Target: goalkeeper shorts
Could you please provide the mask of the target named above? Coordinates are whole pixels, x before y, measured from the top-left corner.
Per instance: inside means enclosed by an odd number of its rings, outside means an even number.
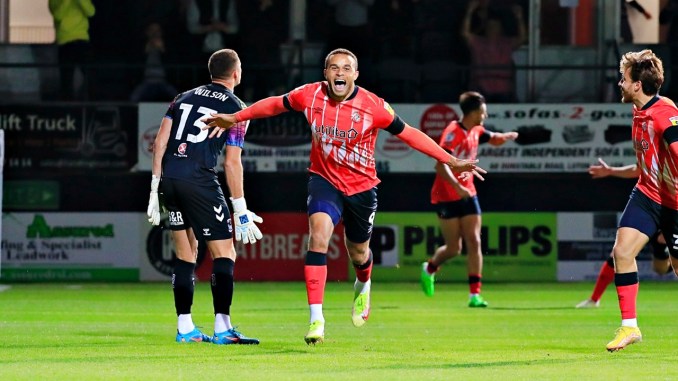
[[[222,190],[217,181],[207,186],[198,185],[185,181],[163,177],[160,186],[160,190],[163,194],[164,204],[169,213],[169,229],[175,231],[192,228],[195,236],[206,241],[230,239],[233,237],[233,228],[229,210]]]

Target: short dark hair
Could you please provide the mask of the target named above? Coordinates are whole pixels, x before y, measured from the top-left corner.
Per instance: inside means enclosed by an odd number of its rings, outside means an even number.
[[[459,100],[459,104],[463,114],[467,114],[480,109],[482,105],[486,103],[484,96],[477,92],[473,91],[468,91],[461,94]]]
[[[650,49],[646,49],[639,52],[628,52],[623,55],[620,61],[620,72],[623,76],[626,69],[630,69],[630,77],[632,81],[640,81],[642,85],[642,90],[645,95],[654,95],[658,93],[660,88],[664,81],[664,71],[662,61]]]
[[[354,69],[358,70],[358,61],[357,57],[354,53],[347,49],[343,48],[337,48],[328,53],[325,59],[324,68],[327,69],[329,62],[331,56],[337,54],[344,54],[349,56],[353,58],[355,62],[356,68]]]
[[[212,78],[215,79],[226,79],[231,76],[231,75],[236,68],[236,66],[239,61],[239,56],[233,49],[222,49],[213,53],[209,59],[208,64],[208,69]]]

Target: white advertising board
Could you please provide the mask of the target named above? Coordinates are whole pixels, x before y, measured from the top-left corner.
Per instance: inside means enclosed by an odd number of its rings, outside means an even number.
[[[614,243],[618,223],[621,213],[615,212],[575,212],[571,213],[561,212],[557,214],[558,250],[558,258],[557,281],[595,281],[603,263],[610,256]],[[672,274],[656,274],[652,269],[652,260],[653,256],[651,247],[647,245],[637,257],[639,279],[664,280],[674,280],[677,278]]]
[[[631,142],[631,106],[627,104],[488,104],[488,118],[485,123],[488,129],[502,132],[519,131],[519,138],[514,142],[510,142],[498,147],[482,143],[477,155],[481,166],[492,172],[583,172],[600,157],[612,165],[626,165],[636,161]],[[248,132],[243,153],[243,164],[248,172],[304,172],[308,166],[310,146],[310,130],[297,118],[283,118],[260,124],[252,124]],[[407,173],[418,172],[434,172],[432,159],[412,149],[396,137],[383,131],[378,138],[375,155],[379,172]],[[435,104],[397,104],[392,107],[409,124],[420,129],[437,141],[445,126],[462,115],[457,105]],[[139,161],[136,169],[146,171],[151,169],[151,146],[167,104],[141,103],[139,107]]]
[[[142,244],[149,228],[148,223],[140,213],[51,213],[33,212],[31,213],[3,213],[2,256],[2,278],[7,280],[22,281],[104,280],[109,281],[139,281],[139,252],[144,249]]]

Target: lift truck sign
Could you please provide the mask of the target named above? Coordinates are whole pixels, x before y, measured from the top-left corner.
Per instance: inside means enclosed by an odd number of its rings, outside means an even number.
[[[72,171],[98,169],[129,170],[136,162],[136,106],[91,105],[85,106],[64,106],[44,105],[38,106],[0,106],[0,128],[5,131],[6,158],[5,170],[9,171],[34,170],[43,170],[47,171],[60,170]]]

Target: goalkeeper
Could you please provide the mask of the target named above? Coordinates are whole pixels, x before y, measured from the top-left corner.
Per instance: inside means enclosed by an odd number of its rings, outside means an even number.
[[[178,95],[170,105],[162,121],[154,143],[151,190],[147,213],[152,224],[158,226],[160,219],[158,192],[162,193],[169,216],[169,227],[175,248],[176,256],[172,277],[172,285],[178,322],[176,341],[184,343],[197,342],[211,342],[215,344],[259,344],[258,340],[244,336],[233,327],[230,317],[230,309],[234,288],[234,267],[236,254],[233,242],[233,228],[228,207],[217,177],[217,160],[225,144],[224,169],[234,211],[235,237],[245,243],[254,243],[263,236],[254,222],[262,223],[262,219],[247,209],[243,188],[243,170],[241,155],[248,123],[240,123],[219,139],[207,139],[209,133],[200,129],[205,125],[199,120],[213,112],[232,113],[246,107],[233,93],[233,88],[240,83],[242,72],[240,60],[236,52],[228,48],[214,52],[207,65],[213,82]],[[191,317],[195,280],[194,275],[198,242],[196,234],[205,241],[213,259],[213,272],[211,278],[211,287],[215,317],[214,335],[210,338],[196,328]]]

